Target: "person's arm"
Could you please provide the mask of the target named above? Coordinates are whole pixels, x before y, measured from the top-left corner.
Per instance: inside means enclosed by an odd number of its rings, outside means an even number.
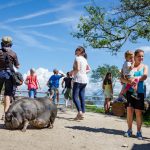
[[[20,66],[17,55],[16,54],[15,52],[14,55],[14,59],[13,57],[14,61],[14,65],[18,70]]]
[[[73,70],[72,70],[69,72],[70,76],[75,76],[80,69],[80,66],[79,61],[78,63],[75,59],[73,66]]]
[[[144,73],[139,79],[139,81],[143,81],[147,79],[148,73],[148,66],[146,65],[144,65]]]
[[[64,79],[63,79],[61,84],[63,89],[64,85],[63,87],[64,84]]]
[[[89,73],[91,69],[89,65],[90,64],[87,64],[86,69],[86,73]]]
[[[72,77],[71,84],[71,88],[73,88],[74,81]]]
[[[47,82],[47,85],[49,88],[50,84],[51,76]]]
[[[132,70],[134,67],[134,62],[130,64],[132,65],[129,67],[129,70]]]
[[[26,79],[24,82],[27,86],[28,84],[28,75]]]
[[[121,82],[127,84],[131,84],[131,81],[126,79],[122,77],[120,79]]]
[[[41,89],[38,79],[37,78],[37,82],[39,89]]]
[[[104,90],[105,89],[104,82],[102,84],[102,89]]]
[[[60,73],[61,77],[60,78],[64,77],[65,75],[62,73],[58,72],[59,75]]]
[[[111,83],[111,92],[113,96],[113,83]]]
[[[132,62],[127,62],[127,67],[130,71],[131,70],[135,67],[134,66],[135,63],[133,58]]]

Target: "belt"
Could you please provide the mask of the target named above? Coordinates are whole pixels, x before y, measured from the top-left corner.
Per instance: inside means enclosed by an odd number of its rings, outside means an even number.
[[[0,71],[7,71],[11,69],[9,68],[5,68],[7,69],[0,69]]]

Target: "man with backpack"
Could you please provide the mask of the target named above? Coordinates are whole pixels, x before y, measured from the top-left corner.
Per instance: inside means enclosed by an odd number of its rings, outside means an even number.
[[[19,64],[18,59],[16,54],[12,49],[11,51],[12,43],[12,38],[8,36],[4,36],[6,37],[3,37],[1,42],[0,57],[0,94],[4,85],[4,113],[6,113],[9,108],[12,96],[13,96],[14,88],[13,90],[14,86],[13,83],[12,72],[10,66],[10,64],[16,66],[14,67],[19,68]],[[3,114],[2,119],[4,119],[4,115]]]

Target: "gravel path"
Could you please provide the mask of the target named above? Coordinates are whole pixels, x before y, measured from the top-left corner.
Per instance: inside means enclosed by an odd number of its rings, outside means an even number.
[[[29,129],[24,133],[18,130],[11,131],[4,128],[3,125],[4,124],[2,120],[0,120],[0,150],[132,150],[150,150],[150,128],[143,127],[142,129],[144,140],[141,141],[134,137],[128,138],[123,137],[124,132],[127,128],[126,121],[117,117],[94,113],[86,113],[84,120],[80,121],[74,121],[73,119],[77,113],[73,110],[66,110],[65,112],[59,111],[53,129]],[[2,104],[0,107],[0,115],[2,114],[3,110]],[[133,127],[134,135],[136,132],[136,127],[134,123]]]

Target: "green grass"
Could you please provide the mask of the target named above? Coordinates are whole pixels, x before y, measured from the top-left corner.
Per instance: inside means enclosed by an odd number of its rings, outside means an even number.
[[[89,112],[102,113],[104,113],[104,108],[100,108],[95,105],[86,105],[86,111]],[[143,115],[143,122],[145,126],[150,127],[150,110],[146,111]]]
[[[145,126],[150,127],[150,110],[146,111],[143,115],[143,119],[144,125],[147,125]]]
[[[104,108],[100,108],[94,105],[86,105],[86,111],[89,112],[102,113],[104,113]]]

